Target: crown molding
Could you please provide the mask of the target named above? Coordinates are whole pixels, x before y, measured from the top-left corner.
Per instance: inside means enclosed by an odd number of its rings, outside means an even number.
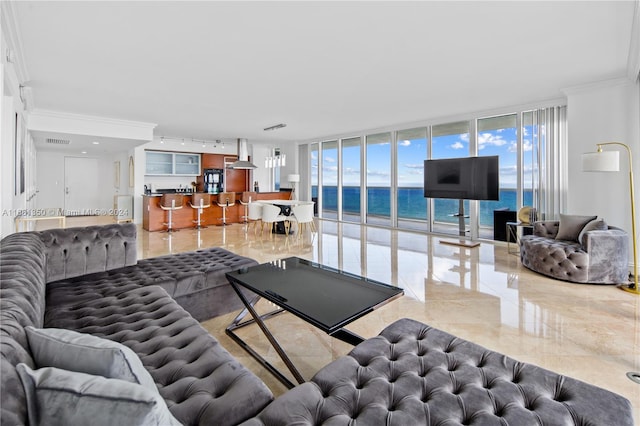
[[[3,30],[3,36],[5,37],[7,46],[11,53],[14,69],[20,84],[27,82],[30,80],[25,61],[25,57],[23,47],[15,13],[12,2],[6,1],[0,1],[0,11],[1,27]],[[2,63],[8,63],[6,51],[2,53]]]
[[[134,121],[104,117],[63,112],[39,109],[33,109],[30,114],[33,116],[37,116],[60,119],[66,119],[84,121],[112,125],[125,126],[146,129],[153,131],[157,125],[156,123]]]
[[[637,76],[632,80],[628,79],[630,78],[623,77],[612,79],[598,81],[576,86],[572,86],[565,88],[561,89],[562,93],[568,96],[590,91],[618,86],[628,85],[633,83]]]

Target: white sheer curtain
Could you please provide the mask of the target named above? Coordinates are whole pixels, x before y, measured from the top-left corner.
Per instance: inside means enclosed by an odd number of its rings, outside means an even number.
[[[559,213],[565,210],[567,195],[567,138],[566,105],[535,110],[533,115],[534,125],[538,131],[532,147],[534,162],[533,170],[537,170],[532,183],[534,192],[533,203],[538,212],[538,219],[543,220],[559,219]]]

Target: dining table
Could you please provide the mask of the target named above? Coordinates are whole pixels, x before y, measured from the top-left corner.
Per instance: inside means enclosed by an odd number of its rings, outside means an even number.
[[[294,206],[306,204],[313,204],[313,201],[299,200],[289,200],[276,199],[272,200],[255,200],[256,203],[273,205],[280,208],[282,215],[287,216],[293,216],[292,207]],[[274,225],[274,233],[281,234],[285,234],[285,228],[283,222],[275,222]],[[290,229],[289,234],[293,233]]]

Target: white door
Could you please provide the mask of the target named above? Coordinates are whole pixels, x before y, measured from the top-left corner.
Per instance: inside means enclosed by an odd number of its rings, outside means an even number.
[[[69,216],[88,215],[95,215],[100,206],[99,201],[99,183],[98,160],[94,158],[70,157],[65,157],[65,215]]]

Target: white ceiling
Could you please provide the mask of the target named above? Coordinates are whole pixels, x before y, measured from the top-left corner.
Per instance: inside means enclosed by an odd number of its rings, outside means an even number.
[[[156,123],[155,135],[210,139],[249,138],[250,142],[302,140],[563,97],[562,88],[626,76],[636,1],[616,1],[384,2],[150,2],[17,2],[13,4],[35,108]],[[268,133],[261,129],[282,122],[288,127]]]

